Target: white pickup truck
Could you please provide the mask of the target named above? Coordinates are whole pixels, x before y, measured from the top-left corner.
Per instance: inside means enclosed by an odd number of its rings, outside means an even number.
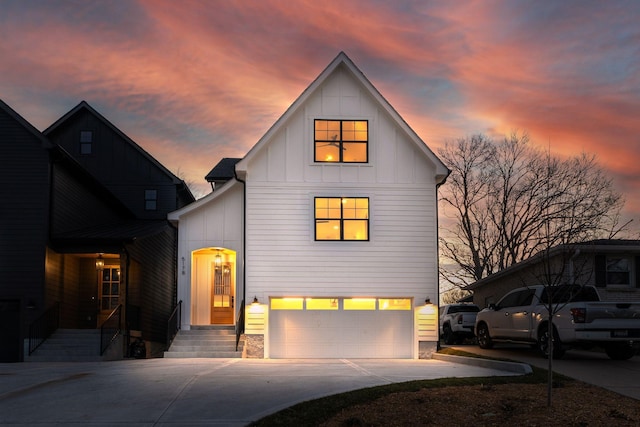
[[[458,303],[454,304],[448,304],[439,308],[440,316],[440,333],[446,345],[461,343],[465,338],[474,338],[474,327],[476,319],[476,315],[480,310],[478,306],[474,304],[464,303]]]
[[[610,358],[620,360],[629,359],[637,353],[640,342],[640,302],[615,302],[601,301],[595,287],[591,286],[565,285],[549,287],[540,285],[515,289],[507,294],[497,302],[477,314],[475,327],[478,344],[482,348],[491,348],[494,342],[502,341],[527,343],[534,344],[543,355],[548,355],[549,351],[549,297],[554,308],[553,327],[553,357],[560,358],[568,348],[602,346]]]

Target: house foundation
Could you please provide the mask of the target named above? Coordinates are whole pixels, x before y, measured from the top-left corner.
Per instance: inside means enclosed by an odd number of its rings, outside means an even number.
[[[264,335],[245,335],[245,340],[244,351],[243,358],[253,358],[264,359]]]

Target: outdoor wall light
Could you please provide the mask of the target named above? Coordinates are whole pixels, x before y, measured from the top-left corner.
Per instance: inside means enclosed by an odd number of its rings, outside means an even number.
[[[430,305],[431,303],[430,297],[427,296],[425,300],[425,305]]]
[[[96,270],[100,271],[104,269],[104,259],[102,258],[102,254],[99,254],[98,258],[96,259],[95,264]]]
[[[258,305],[259,303],[258,298],[257,300],[257,296],[254,296],[254,298],[252,304],[254,305]]]
[[[222,262],[222,258],[219,252],[219,250],[215,257],[214,264],[215,262],[215,267],[218,268],[220,267]]]

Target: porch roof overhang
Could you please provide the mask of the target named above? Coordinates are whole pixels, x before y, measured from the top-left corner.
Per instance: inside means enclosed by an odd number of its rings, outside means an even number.
[[[127,220],[117,223],[103,224],[55,234],[51,236],[51,242],[52,248],[61,253],[90,253],[111,252],[115,253],[119,252],[123,249],[124,245],[134,243],[136,239],[143,238],[159,234],[172,227],[168,221],[164,220]]]

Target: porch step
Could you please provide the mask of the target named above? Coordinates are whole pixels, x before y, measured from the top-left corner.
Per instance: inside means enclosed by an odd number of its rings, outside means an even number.
[[[164,358],[242,358],[244,343],[244,338],[242,335],[236,352],[236,338],[234,326],[191,326],[191,330],[180,330],[174,339],[168,351],[164,353]]]
[[[100,354],[100,330],[96,329],[58,329],[30,355],[28,355],[28,343],[25,352],[25,362],[92,362],[106,360]]]

